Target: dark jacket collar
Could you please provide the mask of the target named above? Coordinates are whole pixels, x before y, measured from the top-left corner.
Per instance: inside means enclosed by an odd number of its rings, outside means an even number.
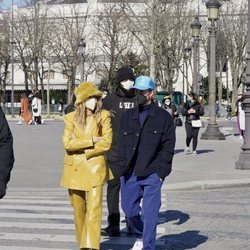
[[[150,117],[155,117],[156,109],[157,105],[156,107],[156,103],[152,102],[150,105],[149,103],[150,107],[148,115]],[[133,112],[132,119],[139,119],[139,110],[138,105],[134,110],[133,108]]]

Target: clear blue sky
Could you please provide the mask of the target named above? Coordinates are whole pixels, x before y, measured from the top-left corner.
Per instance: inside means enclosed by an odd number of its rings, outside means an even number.
[[[12,0],[2,0],[2,3],[1,4],[3,8],[7,8],[11,6]],[[19,4],[24,2],[24,0],[13,0],[13,2],[15,5],[19,5]]]

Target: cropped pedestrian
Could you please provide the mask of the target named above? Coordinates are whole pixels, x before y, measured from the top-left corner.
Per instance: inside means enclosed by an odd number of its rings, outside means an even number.
[[[29,101],[25,93],[21,94],[21,114],[22,122],[23,120],[26,124],[31,125],[32,125],[33,121],[32,120],[32,116],[29,110]]]
[[[117,86],[114,92],[107,95],[103,100],[103,108],[110,111],[112,113],[111,120],[113,132],[113,136],[112,145],[111,149],[106,153],[106,157],[108,165],[112,171],[114,178],[108,182],[107,190],[108,222],[108,226],[102,229],[102,235],[104,236],[115,237],[120,235],[120,216],[119,205],[120,183],[120,179],[118,173],[118,169],[117,162],[119,129],[121,124],[121,118],[123,113],[128,109],[134,108],[136,103],[135,92],[131,87],[133,86],[135,77],[132,69],[128,67],[122,67],[117,71],[116,78],[116,82]],[[127,233],[130,234],[129,225],[127,225]]]
[[[128,110],[123,114],[120,126],[119,152],[118,157],[119,171],[121,178],[121,205],[132,231],[136,236],[136,240],[132,249],[135,250],[155,250],[155,245],[157,220],[161,203],[161,189],[164,179],[170,174],[172,167],[172,159],[174,154],[175,140],[175,128],[173,120],[170,114],[165,110],[158,106],[153,102],[154,96],[155,83],[149,76],[141,76],[136,79],[133,87],[137,94],[137,107]]]
[[[43,122],[42,117],[41,119],[42,111],[42,97],[40,92],[36,92],[32,100],[32,104],[31,104],[33,116],[34,121],[35,125],[40,124],[44,123]]]
[[[101,109],[101,101],[102,94],[93,83],[85,82],[79,85],[75,90],[76,101],[75,102],[75,110],[65,115],[64,120],[65,126],[63,136],[63,144],[65,149],[64,164],[64,168],[61,185],[68,189],[70,200],[73,207],[77,241],[81,249],[100,249],[101,218],[102,208],[103,185],[109,176],[109,172],[105,162],[104,153],[110,148],[112,140],[112,132],[109,112]]]
[[[170,113],[174,120],[175,117],[178,117],[178,107],[171,101],[171,97],[169,96],[165,96],[163,99],[162,103],[162,107],[167,111]]]
[[[10,174],[14,164],[13,142],[13,137],[4,114],[1,107],[0,108],[0,199],[1,199],[5,196],[7,187],[7,183],[9,182],[10,178]]]
[[[231,103],[228,103],[227,108],[226,106],[227,117],[225,117],[229,120],[231,120],[232,116],[232,110]]]
[[[237,122],[239,133],[239,139],[244,139],[245,127],[245,113],[243,109],[243,104],[242,104],[244,100],[244,96],[242,94],[238,96],[238,99],[236,103],[236,110],[237,118]]]
[[[200,128],[202,125],[200,118],[200,116],[204,116],[204,109],[202,104],[199,100],[197,94],[190,92],[188,95],[188,99],[186,103],[184,103],[182,113],[183,116],[185,116],[185,120],[186,138],[186,147],[185,152],[186,154],[190,154],[197,155],[198,136]],[[191,152],[190,145],[191,141],[193,141],[193,149]]]
[[[64,104],[62,99],[60,99],[59,101],[58,112],[59,110],[59,115],[62,116],[63,112],[63,108]]]

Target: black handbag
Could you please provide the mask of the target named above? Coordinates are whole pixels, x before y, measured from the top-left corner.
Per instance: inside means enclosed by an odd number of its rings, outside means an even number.
[[[176,126],[182,126],[183,125],[182,121],[180,117],[178,117],[174,119],[174,122]]]

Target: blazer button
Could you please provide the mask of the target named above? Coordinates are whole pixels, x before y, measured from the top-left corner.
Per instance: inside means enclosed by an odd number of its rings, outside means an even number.
[[[158,131],[154,131],[155,135],[157,132]]]
[[[136,148],[134,146],[133,148],[134,152]]]
[[[127,132],[124,132],[124,135],[127,135]]]
[[[139,135],[139,133],[136,133],[137,138]]]
[[[75,169],[75,172],[77,172],[77,169]]]

